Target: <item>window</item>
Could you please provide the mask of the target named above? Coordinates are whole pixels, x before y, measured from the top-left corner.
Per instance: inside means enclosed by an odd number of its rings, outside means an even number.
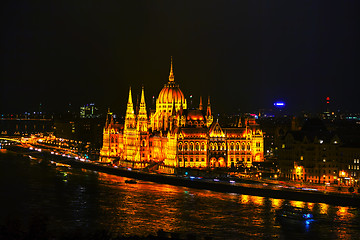
[[[199,143],[197,142],[195,146],[195,150],[198,151],[199,151]]]

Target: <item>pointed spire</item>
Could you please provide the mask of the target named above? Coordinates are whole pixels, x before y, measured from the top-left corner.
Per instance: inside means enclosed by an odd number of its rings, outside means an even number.
[[[131,103],[132,105],[132,99],[131,88],[130,86],[129,91],[128,104]]]
[[[173,64],[172,55],[171,57],[171,67],[169,77],[169,82],[174,82],[173,66]]]
[[[147,115],[146,106],[144,92],[144,87],[142,87],[141,98],[140,102],[140,106],[138,114],[138,117],[141,117],[139,116],[147,118]]]
[[[141,96],[140,105],[137,117],[137,129],[141,131],[147,131],[148,127],[147,120],[148,122],[148,118],[146,109],[145,98],[144,92],[144,88],[142,85],[142,89]]]
[[[203,110],[202,99],[201,95],[200,97],[199,110]]]
[[[126,118],[130,117],[134,117],[134,111],[132,99],[131,88],[130,86],[129,93],[127,108],[126,113]]]
[[[210,100],[210,96],[208,96],[207,112],[207,116],[211,116],[211,107]]]

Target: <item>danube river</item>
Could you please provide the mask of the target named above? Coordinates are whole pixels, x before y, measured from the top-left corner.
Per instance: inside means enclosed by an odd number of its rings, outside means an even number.
[[[25,231],[33,221],[38,221],[39,217],[53,236],[59,236],[65,232],[89,232],[99,230],[105,230],[114,234],[145,236],[156,233],[160,229],[167,232],[176,233],[180,235],[196,234],[201,237],[208,236],[214,239],[360,239],[360,209],[356,208],[333,206],[325,204],[309,203],[236,194],[221,193],[142,181],[135,184],[125,184],[125,178],[92,171],[59,167],[43,162],[39,159],[15,154],[1,150],[0,155],[0,226],[6,226],[9,221],[17,220],[19,231]],[[280,208],[285,203],[309,209],[313,214],[322,216],[325,220],[305,228],[293,226],[281,226],[275,219],[275,210]]]

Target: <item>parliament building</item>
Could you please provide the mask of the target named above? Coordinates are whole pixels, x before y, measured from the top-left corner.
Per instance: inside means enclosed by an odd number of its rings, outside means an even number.
[[[201,97],[198,108],[189,110],[186,98],[174,79],[172,59],[171,61],[169,80],[161,90],[156,101],[156,109],[149,112],[146,107],[144,88],[142,88],[140,103],[135,113],[131,89],[130,87],[124,124],[115,123],[112,115],[109,112],[103,132],[103,146],[100,152],[102,161],[109,161],[115,158],[135,163],[135,166],[146,166],[152,163],[156,162],[169,167],[214,168],[220,167],[227,168],[240,166],[251,167],[254,162],[260,162],[264,161],[263,152],[263,133],[253,117],[240,118],[235,127],[222,127],[213,117],[209,97],[206,106],[203,105]]]

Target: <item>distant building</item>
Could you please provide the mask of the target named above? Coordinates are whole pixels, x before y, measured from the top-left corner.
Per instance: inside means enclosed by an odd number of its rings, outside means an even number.
[[[291,180],[312,182],[317,183],[321,183],[355,185],[359,184],[360,171],[359,167],[360,151],[360,147],[359,143],[355,144],[349,144],[346,136],[342,136],[340,131],[337,133],[328,131],[323,122],[319,119],[310,119],[304,125],[301,130],[293,131],[288,131],[282,139],[278,151],[278,161],[281,172],[281,176]]]
[[[156,109],[148,114],[145,102],[144,87],[142,90],[139,111],[135,113],[132,98],[132,93],[130,88],[124,125],[116,123],[109,112],[103,132],[103,146],[100,153],[104,162],[114,157],[135,162],[139,166],[143,166],[152,161],[163,162],[165,166],[178,167],[209,168],[222,167],[231,167],[241,165],[250,167],[254,161],[259,162],[263,161],[263,134],[254,118],[241,119],[235,127],[221,127],[218,122],[214,122],[209,98],[206,106],[203,106],[201,97],[198,109],[189,109],[184,95],[174,80],[173,66],[171,61],[169,80],[164,86],[156,100]]]
[[[21,136],[42,133],[53,133],[53,121],[52,116],[48,116],[35,114],[26,113],[24,114],[5,114],[7,115],[2,114],[0,120],[0,135],[15,136]]]
[[[80,108],[80,118],[94,118],[99,117],[99,113],[98,109],[95,105],[94,103],[89,103],[91,104],[87,104],[81,107]]]
[[[102,118],[76,118],[68,119],[54,119],[54,134],[57,138],[61,138],[91,143],[92,147],[97,149],[101,148],[102,144],[102,138],[100,137],[102,133],[103,124],[105,120]]]

